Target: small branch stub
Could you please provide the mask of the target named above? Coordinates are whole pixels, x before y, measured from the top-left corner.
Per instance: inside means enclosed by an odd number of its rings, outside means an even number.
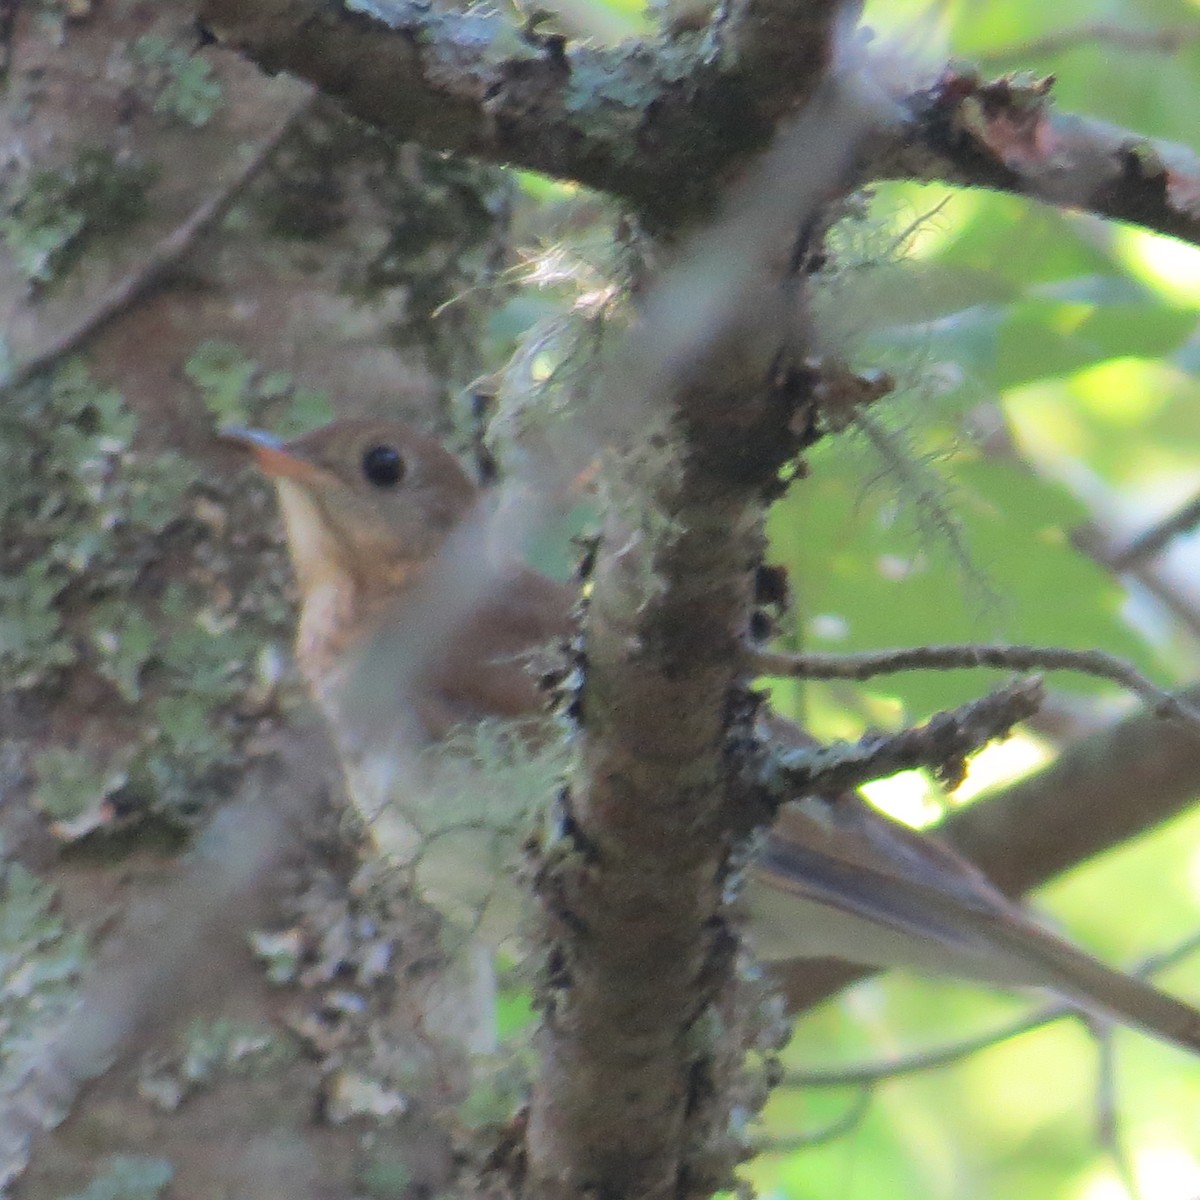
[[[958,785],[964,772],[963,759],[991,740],[1006,735],[1014,725],[1037,712],[1044,695],[1043,681],[1036,677],[1015,682],[987,696],[956,709],[938,713],[924,725],[889,735],[871,734],[855,743],[814,749],[809,747],[771,751],[759,768],[758,783],[780,804],[804,795],[839,792],[901,771],[923,766],[931,768],[950,787]]]

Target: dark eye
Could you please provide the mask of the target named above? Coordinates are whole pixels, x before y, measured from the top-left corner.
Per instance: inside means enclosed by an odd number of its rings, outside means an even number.
[[[405,463],[399,451],[391,445],[382,444],[371,447],[364,453],[362,461],[362,472],[370,483],[381,488],[391,488],[401,481],[405,472]]]

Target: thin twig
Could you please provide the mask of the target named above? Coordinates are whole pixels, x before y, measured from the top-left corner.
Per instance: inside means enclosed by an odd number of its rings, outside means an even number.
[[[756,1144],[756,1151],[762,1153],[790,1153],[828,1143],[843,1137],[857,1127],[865,1117],[873,1098],[873,1089],[865,1085],[859,1091],[847,1112],[833,1119],[823,1126],[784,1137],[764,1139]]]
[[[972,59],[980,68],[991,69],[1017,61],[1026,61],[1092,45],[1108,45],[1132,52],[1174,54],[1200,39],[1200,27],[1193,25],[1146,30],[1104,22],[1090,22],[976,56]]]
[[[1023,454],[1005,413],[995,404],[988,403],[977,406],[972,413],[973,439],[989,459],[1008,464],[1023,474],[1038,477],[1046,473]],[[1127,568],[1144,588],[1194,637],[1200,637],[1200,615],[1194,602],[1151,561],[1136,561]],[[1106,569],[1115,572],[1113,559],[1120,549],[1093,505],[1091,518],[1069,532],[1069,539],[1076,549]]]
[[[932,768],[951,786],[962,780],[964,758],[992,740],[1007,734],[1012,726],[1036,712],[1044,692],[1039,678],[1016,680],[1007,686],[961,707],[936,714],[923,725],[891,734],[871,734],[854,743],[840,743],[825,747],[768,747],[766,757],[758,764],[756,783],[779,803],[805,795],[834,793],[903,771],[923,766]]]
[[[1188,959],[1200,950],[1200,930],[1165,950],[1144,958],[1129,972],[1139,978],[1150,978]]]
[[[1125,546],[1112,552],[1107,563],[1114,569],[1126,570],[1160,552],[1176,537],[1190,532],[1200,525],[1200,497],[1198,495],[1173,514],[1157,523],[1134,538]]]
[[[1104,1037],[1104,1028],[1070,1005],[1056,1001],[1042,1006],[992,1031],[926,1050],[874,1062],[838,1067],[787,1071],[781,1081],[781,1086],[801,1088],[867,1087],[883,1081],[947,1066],[1013,1038],[1046,1026],[1068,1016],[1083,1020],[1099,1039]],[[1150,978],[1200,951],[1200,931],[1164,951],[1144,958],[1128,973],[1140,979]]]
[[[1024,1034],[1044,1027],[1066,1017],[1078,1016],[1077,1011],[1065,1003],[1057,1002],[1039,1008],[991,1031],[944,1045],[902,1056],[849,1066],[810,1070],[789,1071],[782,1077],[781,1086],[797,1088],[835,1088],[851,1086],[869,1086],[884,1081],[945,1067]]]
[[[1156,714],[1200,724],[1200,712],[1154,683],[1126,661],[1102,651],[1019,645],[962,643],[899,648],[849,654],[793,653],[752,651],[750,669],[764,675],[818,679],[843,679],[864,680],[875,676],[913,670],[941,670],[986,667],[1018,671],[1067,670],[1115,681],[1145,701]]]
[[[131,307],[156,287],[168,273],[192,248],[198,239],[221,220],[239,197],[267,164],[282,141],[312,105],[314,96],[307,96],[275,131],[262,141],[223,188],[194,209],[187,219],[159,242],[137,266],[109,287],[90,310],[42,349],[18,364],[0,382],[0,394],[19,388],[79,350],[111,321]]]
[[[1096,1127],[1098,1144],[1111,1162],[1131,1200],[1141,1200],[1141,1195],[1132,1161],[1122,1138],[1116,1072],[1115,1041],[1111,1027],[1100,1026],[1094,1030],[1098,1049],[1096,1102]]]

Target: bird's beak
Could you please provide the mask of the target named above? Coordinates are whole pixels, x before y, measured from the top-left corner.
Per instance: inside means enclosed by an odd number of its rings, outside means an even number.
[[[250,451],[258,467],[264,474],[273,479],[284,478],[311,483],[321,475],[319,468],[294,452],[282,439],[265,431],[237,426],[226,426],[220,430],[218,436],[223,440]]]

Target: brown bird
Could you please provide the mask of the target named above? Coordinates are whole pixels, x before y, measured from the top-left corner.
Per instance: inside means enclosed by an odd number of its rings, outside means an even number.
[[[461,773],[442,785],[426,750],[459,730],[476,731],[467,756],[478,759],[492,719],[538,718],[546,703],[529,668],[530,658],[572,630],[573,591],[523,567],[502,570],[479,595],[459,604],[441,551],[470,526],[481,496],[456,459],[439,444],[406,425],[388,420],[338,421],[286,443],[259,431],[233,430],[227,436],[247,447],[277,488],[302,601],[296,651],[301,667],[333,730],[356,804],[381,852],[418,869],[420,893],[454,917],[490,910],[482,925],[493,938],[511,929],[512,903],[492,904],[515,860],[526,819],[535,756],[512,763],[512,739],[493,741],[498,766],[471,785]],[[1114,969],[1045,929],[991,885],[977,869],[931,836],[918,834],[849,794],[784,806],[756,861],[747,890],[752,946],[765,959],[833,957],[864,965],[909,967],[1003,986],[1047,988],[1086,1012],[1130,1025],[1194,1051],[1200,1050],[1200,1011]],[[546,787],[557,763],[541,773]]]

